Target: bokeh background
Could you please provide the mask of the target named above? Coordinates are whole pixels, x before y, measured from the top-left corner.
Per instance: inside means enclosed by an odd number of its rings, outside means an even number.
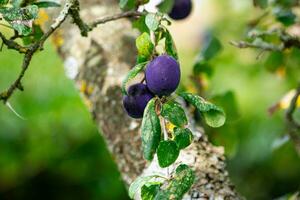
[[[252,0],[230,0],[226,1],[214,0],[195,0],[193,14],[186,20],[174,23],[171,28],[179,53],[183,77],[182,86],[190,90],[196,90],[190,78],[193,64],[204,42],[203,35],[207,30],[211,30],[219,38],[223,45],[223,51],[210,62],[212,75],[205,77],[205,96],[225,108],[228,118],[227,124],[221,128],[207,131],[210,139],[214,144],[225,146],[228,168],[231,177],[239,192],[249,199],[267,200],[293,193],[300,189],[300,160],[293,148],[291,142],[284,137],[286,129],[283,117],[284,111],[280,110],[271,115],[266,111],[295,86],[299,77],[300,51],[293,50],[283,72],[271,73],[265,67],[268,54],[264,54],[257,60],[258,51],[252,50],[241,50],[229,45],[229,41],[243,38],[247,22],[262,12],[252,7]],[[17,116],[6,106],[0,104],[0,199],[10,200],[21,199],[113,199],[128,199],[125,189],[119,174],[102,138],[93,122],[72,81],[65,76],[63,64],[51,43],[47,43],[45,50],[36,55],[24,80],[25,92],[17,92],[9,102],[12,106],[24,119]],[[21,58],[19,54],[4,48],[0,53],[0,90],[4,90],[15,77],[20,68]],[[8,33],[8,29],[0,29]]]

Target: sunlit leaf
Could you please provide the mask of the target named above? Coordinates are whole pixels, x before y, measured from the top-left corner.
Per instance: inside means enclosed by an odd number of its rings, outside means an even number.
[[[147,58],[148,57],[153,54],[152,53],[154,48],[154,46],[151,40],[150,35],[146,32],[145,32],[139,36],[136,40],[136,45],[139,55],[140,55]]]

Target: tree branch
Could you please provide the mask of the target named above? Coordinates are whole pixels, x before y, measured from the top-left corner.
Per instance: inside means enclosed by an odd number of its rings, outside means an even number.
[[[261,41],[261,42],[254,43],[243,41],[230,41],[230,44],[238,48],[249,48],[260,49],[266,51],[282,51],[284,49],[284,45],[275,45]]]
[[[20,45],[12,40],[8,40],[0,31],[0,38],[1,38],[3,43],[7,46],[8,49],[13,49],[18,51],[18,52],[23,54],[27,52],[28,49],[27,48]]]
[[[98,25],[106,23],[112,21],[124,18],[138,17],[144,15],[144,13],[136,11],[129,11],[121,13],[111,16],[105,17],[101,19],[99,19],[89,25],[90,28],[92,29],[97,27]]]
[[[265,51],[282,51],[286,49],[288,49],[292,47],[300,48],[300,40],[297,36],[293,36],[281,30],[275,29],[274,30],[264,31],[254,31],[250,33],[249,32],[249,37],[254,40],[252,41],[254,42],[238,41],[230,41],[230,44],[238,48],[252,48],[259,49]],[[272,36],[270,35],[275,35],[277,36],[281,43],[279,44],[275,44],[267,42],[262,39],[263,36]]]

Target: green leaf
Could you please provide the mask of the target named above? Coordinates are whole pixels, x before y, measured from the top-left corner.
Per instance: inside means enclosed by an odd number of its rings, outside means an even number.
[[[148,186],[147,184],[145,185],[141,188],[141,194],[142,200],[154,200],[154,199],[160,188],[160,184],[151,184]]]
[[[144,63],[141,63],[137,65],[129,71],[127,75],[122,84],[122,93],[125,95],[127,95],[126,86],[127,83],[131,80],[137,76],[137,74],[144,70],[144,68],[147,64],[147,62],[142,62]]]
[[[187,128],[184,129],[182,128],[175,127],[174,129],[174,133],[175,137],[174,140],[176,143],[179,149],[183,149],[187,147],[191,144],[193,139],[193,135],[191,131]]]
[[[130,10],[134,8],[135,8],[136,5],[136,1],[134,0],[120,0],[119,3],[120,8],[124,10]]]
[[[175,162],[179,155],[179,150],[176,144],[176,142],[169,140],[167,141],[161,141],[159,144],[157,151],[158,160],[160,167],[164,168],[169,166]]]
[[[54,7],[58,7],[62,6],[58,3],[53,1],[41,1],[37,2],[34,2],[33,5],[35,5],[39,7],[40,8],[45,8]]]
[[[285,63],[285,55],[284,57],[283,52],[278,51],[274,51],[273,53],[272,51],[266,60],[264,64],[265,68],[270,71],[273,72],[275,72],[278,68],[283,67],[284,67]]]
[[[217,54],[221,52],[222,48],[223,48],[221,43],[211,32],[207,32],[205,37],[204,44],[203,48],[201,52],[201,56],[206,60],[209,60],[216,56]]]
[[[33,43],[39,40],[40,40],[44,33],[40,26],[41,25],[35,24],[33,24],[32,30],[33,30],[31,35],[30,35],[23,37],[22,36],[23,43],[24,45],[28,45]]]
[[[162,107],[161,115],[170,122],[176,126],[181,127],[187,125],[188,121],[184,111],[180,104],[174,101],[169,101],[165,103],[164,103]]]
[[[130,185],[129,190],[129,197],[133,199],[135,195],[136,191],[137,193],[139,189],[140,190],[142,186],[143,186],[152,179],[156,177],[155,175],[151,176],[141,176],[139,177]]]
[[[172,9],[174,5],[174,0],[165,0],[161,2],[158,6],[159,11],[163,13],[169,13]]]
[[[150,13],[148,14],[147,14],[145,19],[145,23],[150,30],[154,31],[158,29],[160,21],[159,23],[159,20],[155,14],[151,13]]]
[[[268,0],[253,0],[253,2],[254,6],[255,6],[265,9],[268,5]]]
[[[144,158],[147,160],[152,160],[158,146],[161,139],[161,127],[159,118],[156,113],[155,108],[155,100],[157,99],[153,99],[151,100],[150,100],[146,108],[145,109],[141,128],[142,146]]]
[[[213,102],[221,106],[225,110],[227,117],[227,122],[233,122],[239,119],[240,117],[239,108],[238,110],[238,105],[234,92],[230,91],[225,92],[225,93],[214,96],[212,99]]]
[[[211,65],[205,60],[201,59],[200,59],[194,64],[193,69],[193,73],[196,77],[197,76],[201,74],[205,74],[209,77],[211,77],[213,74],[213,69]]]
[[[1,13],[3,14],[3,18],[21,35],[25,35],[24,36],[28,35],[32,32],[32,28],[33,20],[37,18],[38,14],[38,7],[35,5],[31,5],[23,8],[14,8],[16,7],[11,8],[1,9],[0,12]]]
[[[168,55],[172,56],[174,59],[178,60],[178,55],[174,41],[170,33],[166,28],[164,32],[165,43],[165,49]]]
[[[218,127],[222,126],[225,122],[226,118],[224,111],[220,108],[213,104],[206,101],[202,98],[200,96],[189,93],[187,93],[183,92],[183,93],[178,94],[182,97],[187,101],[196,107],[198,111],[202,114],[207,124],[212,127]]]
[[[155,200],[165,200],[169,199],[176,200],[181,200],[183,197],[185,193],[189,191],[193,184],[195,179],[195,175],[192,169],[190,168],[186,165],[183,164],[178,166],[175,172],[174,177],[169,183],[165,190],[160,190],[157,194],[155,198]]]
[[[142,15],[144,16],[142,16],[139,18],[133,21],[132,26],[133,24],[133,27],[138,29],[141,33],[145,32],[150,33],[150,31],[146,24],[145,25],[145,20],[146,16]]]
[[[223,126],[225,122],[225,116],[223,111],[222,113],[218,110],[210,110],[209,112],[205,112],[203,113],[206,123],[210,126],[215,128]]]
[[[154,46],[151,40],[150,35],[146,32],[145,32],[139,36],[136,40],[136,46],[139,54],[144,57],[148,57],[152,55],[154,48]]]
[[[292,11],[292,10],[287,9],[275,8],[274,14],[275,12],[276,19],[284,25],[286,26],[290,26],[296,23],[296,19],[297,17]]]

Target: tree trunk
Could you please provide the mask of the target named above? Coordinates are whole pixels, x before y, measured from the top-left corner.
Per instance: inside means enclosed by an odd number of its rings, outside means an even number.
[[[110,22],[104,25],[101,25],[93,31],[89,33],[89,37],[82,37],[77,27],[71,23],[67,23],[53,36],[53,40],[57,47],[59,53],[65,61],[65,65],[68,69],[72,68],[77,73],[75,81],[93,117],[105,139],[115,161],[127,186],[141,174],[148,174],[160,172],[166,174],[173,170],[175,166],[181,163],[189,164],[196,171],[196,181],[189,193],[183,199],[241,199],[235,190],[229,179],[225,166],[224,148],[214,146],[208,142],[207,138],[201,129],[190,123],[190,127],[193,131],[195,135],[195,141],[191,146],[181,152],[179,157],[175,164],[167,169],[162,169],[158,166],[156,158],[152,163],[147,163],[143,158],[141,148],[140,127],[141,121],[129,118],[124,111],[122,105],[121,82],[128,71],[135,63],[136,52],[134,37],[138,34],[132,29],[130,21],[123,19],[118,21]],[[117,1],[107,0],[84,0],[81,6],[81,15],[84,20],[88,22],[94,21],[97,18],[121,12],[118,7]]]

